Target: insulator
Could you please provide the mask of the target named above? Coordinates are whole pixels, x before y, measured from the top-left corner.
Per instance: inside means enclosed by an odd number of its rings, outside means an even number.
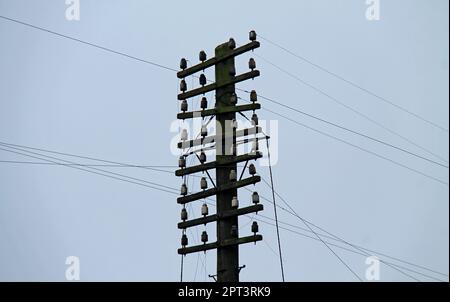
[[[232,225],[231,230],[231,236],[233,237],[237,237],[238,235],[238,229],[236,225]]]
[[[251,228],[251,232],[253,232],[256,236],[256,232],[257,233],[259,232],[259,228],[257,223],[255,220],[252,224]]]
[[[249,38],[251,41],[255,41],[257,37],[256,32],[253,30],[252,29],[249,33]]]
[[[256,67],[256,63],[254,59],[252,58],[250,58],[249,61],[248,66],[249,64],[249,69],[254,70]]]
[[[203,231],[201,235],[201,241],[205,244],[207,241],[208,243],[208,235],[206,231]]]
[[[232,128],[237,129],[238,127],[238,123],[236,119],[233,119],[231,122],[231,124]]]
[[[200,163],[202,163],[202,164],[206,162],[207,158],[206,159],[206,155],[204,151],[201,151],[199,158]]]
[[[228,42],[228,47],[231,49],[235,49],[236,47],[236,43],[234,39],[232,38],[230,38]]]
[[[252,125],[257,126],[259,121],[258,118],[257,114],[255,113],[254,113],[251,118],[252,122]]]
[[[236,93],[233,92],[230,97],[230,102],[232,105],[236,105],[238,101],[238,99]]]
[[[181,245],[184,247],[188,245],[188,238],[185,233],[184,235],[183,233],[181,240]]]
[[[229,75],[234,76],[236,75],[236,70],[234,66],[233,65],[229,67]]]
[[[180,68],[183,70],[187,68],[187,62],[185,58],[182,58],[180,61]]]
[[[181,140],[184,141],[188,139],[188,134],[187,129],[182,129],[181,136]]]
[[[260,201],[259,194],[257,192],[253,192],[252,195],[252,201],[254,204],[258,204]]]
[[[239,206],[239,202],[236,196],[235,195],[232,199],[231,203],[231,207],[234,208],[238,208]]]
[[[250,164],[249,167],[249,172],[253,177],[256,173],[256,169],[254,165],[255,164]]]
[[[256,153],[259,149],[259,143],[257,139],[252,142],[252,147],[251,151],[252,153]]]
[[[201,190],[202,189],[204,190],[207,189],[208,185],[207,186],[207,181],[205,177],[202,177],[200,183]]]
[[[201,50],[203,51],[200,51],[199,56],[199,60],[203,62],[207,59],[207,55],[206,55],[205,51]]]
[[[182,221],[186,221],[188,218],[188,214],[186,208],[183,208],[181,211],[181,219]]]
[[[255,102],[257,102],[257,94],[255,90],[252,90],[250,94],[250,101],[254,103]]]
[[[204,203],[201,208],[201,213],[203,216],[207,216],[209,212],[208,205],[205,203]]]
[[[208,107],[208,103],[206,97],[202,97],[201,102],[201,107],[202,109],[206,109]]]
[[[185,100],[184,99],[181,103],[181,110],[182,112],[186,112],[188,109],[188,102]]]
[[[232,181],[236,181],[237,179],[237,175],[235,170],[231,170],[229,175],[229,179]]]
[[[202,125],[201,130],[201,136],[203,137],[207,136],[208,132],[207,127],[206,125]]]
[[[183,183],[181,186],[181,190],[180,191],[181,195],[185,196],[186,194],[187,196],[188,190],[186,184]]]
[[[187,90],[187,85],[185,80],[183,80],[185,79],[181,80],[180,85],[180,89],[183,93],[184,92]]]
[[[204,86],[205,84],[206,86],[207,79],[206,81],[206,76],[203,74],[201,74],[199,78],[199,81],[200,85]]]
[[[186,166],[186,160],[184,156],[180,156],[179,159],[178,164],[180,168],[185,168]]]

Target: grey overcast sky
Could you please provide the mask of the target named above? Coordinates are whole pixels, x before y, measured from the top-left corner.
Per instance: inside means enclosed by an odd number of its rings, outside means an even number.
[[[181,56],[197,63],[199,50],[203,49],[211,56],[216,45],[233,37],[238,44],[248,43],[248,30],[254,29],[261,35],[375,93],[448,129],[449,121],[449,32],[448,0],[380,0],[380,21],[367,21],[365,0],[239,1],[145,1],[81,0],[81,21],[66,21],[64,0],[0,0],[0,16],[15,19],[177,69]],[[173,72],[85,45],[0,18],[0,142],[17,144],[133,164],[172,166],[177,165],[177,157],[170,152],[170,143],[175,134],[169,130],[178,110],[178,80]],[[0,163],[0,281],[65,281],[66,256],[78,256],[81,264],[81,281],[179,281],[180,259],[176,252],[181,236],[176,227],[180,209],[175,195],[62,166]],[[411,269],[403,271],[423,281],[433,280],[410,270],[448,281],[449,261],[449,186],[317,133],[267,111],[259,111],[261,120],[278,120],[278,131],[273,140],[278,142],[277,162],[274,171],[276,189],[302,217],[354,244],[440,272],[436,273],[388,258],[381,258]],[[262,77],[238,86],[247,89],[256,89],[260,94],[437,161],[442,161],[417,146],[422,146],[448,161],[448,131],[442,131],[296,58],[260,38],[261,46],[254,55]],[[287,281],[358,281],[355,277],[322,243],[282,229],[281,236]],[[350,134],[261,99],[263,107],[382,155],[448,183],[448,169]],[[274,226],[260,222],[260,230],[265,242],[241,246],[242,281],[280,281]],[[186,256],[184,280],[212,281],[206,276],[215,272],[215,254]],[[164,184],[178,189],[182,182],[174,174],[134,168],[104,167],[109,171]],[[365,119],[263,61],[260,57],[272,62],[387,128],[413,141],[414,145]],[[364,256],[334,247],[334,251],[363,279],[367,267]],[[388,266],[381,265],[381,281],[409,281],[413,280]],[[41,161],[0,150],[0,161]],[[280,221],[304,228],[303,222],[280,210]],[[249,53],[236,61],[238,72],[245,72]],[[250,234],[249,218],[241,217],[241,234]],[[89,160],[46,154],[78,163],[100,164]],[[270,197],[268,187],[262,182],[256,186],[261,195]],[[249,203],[250,193],[240,189],[241,204]],[[272,205],[264,200],[265,210],[262,215],[273,217]],[[268,179],[268,168],[256,166],[263,178]],[[200,202],[191,206],[194,214],[199,216]],[[197,232],[189,233],[192,244],[198,242]],[[208,231],[214,239],[213,225]]]

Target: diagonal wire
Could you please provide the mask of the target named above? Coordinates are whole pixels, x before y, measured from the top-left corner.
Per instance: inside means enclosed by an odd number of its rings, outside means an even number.
[[[403,135],[389,128],[376,120],[346,104],[323,90],[305,81],[299,77],[284,69],[264,58],[258,55],[255,55],[258,57],[270,65],[271,65],[280,71],[286,74],[308,87],[323,95],[334,102],[342,106],[358,115],[381,128],[390,133],[398,137],[412,145],[430,154],[439,159],[448,163],[446,159],[430,150],[422,146]]]
[[[401,259],[397,258],[384,254],[378,252],[372,251],[380,255],[391,258],[392,259],[426,270],[445,276],[449,276],[448,275],[435,271],[425,267],[414,264],[410,262],[405,261]],[[413,270],[406,268],[402,267],[405,269],[422,275],[433,279],[433,278],[438,281],[443,281],[443,280],[435,278]],[[304,230],[309,231],[305,229],[299,228],[301,227],[291,225],[287,223],[283,222],[280,221],[280,223]],[[294,215],[288,210],[278,205],[276,206],[290,214]],[[254,219],[271,225],[273,224],[271,224],[256,218]],[[259,215],[265,218],[270,220],[274,220],[269,217],[266,217],[262,215]],[[160,171],[163,172],[172,173],[172,171],[162,170]],[[262,196],[260,197],[265,200],[270,202],[270,200]],[[310,222],[307,223],[309,223],[317,228],[321,228],[316,225],[315,225]],[[101,175],[103,174],[101,174],[86,170],[88,172]],[[335,240],[334,238],[323,235],[325,237]],[[204,266],[204,264],[201,258],[200,259],[202,266]],[[314,237],[310,237],[306,235],[303,235],[309,238],[315,239]],[[292,231],[291,230],[281,227],[279,228],[284,229],[285,229],[289,231]],[[60,165],[67,166],[71,166],[69,165],[62,164]],[[214,204],[208,203],[209,205],[214,206]],[[371,251],[365,248],[359,247],[366,250]],[[28,156],[30,155],[27,155],[23,154],[23,155]],[[322,230],[326,232],[328,231],[324,230]],[[354,252],[355,251],[349,250],[350,251]],[[15,152],[13,153],[17,153],[19,152]],[[43,159],[41,160],[45,160],[47,159]],[[169,192],[167,193],[171,193],[173,192]],[[35,158],[34,155],[33,158]],[[9,151],[12,152],[14,151]],[[123,179],[118,179],[121,180]],[[122,180],[125,181],[127,180]],[[134,183],[136,182],[131,182]]]
[[[392,266],[396,267],[399,269],[408,271],[436,281],[445,282],[447,282],[446,281],[412,269],[391,262],[387,262],[388,263]],[[320,240],[316,237],[312,235],[305,234],[301,232],[290,229],[289,228],[280,226],[280,229],[284,230],[297,235],[300,236],[320,242]],[[353,249],[352,249],[327,241],[329,245],[351,253],[363,256],[367,256],[366,254]],[[257,218],[253,219],[256,220],[265,224],[275,227],[275,224],[273,223],[262,220],[261,217]],[[249,219],[251,218],[246,215],[245,217]],[[386,264],[386,260],[385,263]]]
[[[164,189],[152,186],[139,182],[129,180],[117,177],[107,174],[97,172],[79,167],[61,164],[63,166],[69,167],[75,169],[103,176],[121,181],[122,181],[142,186],[162,191],[173,194],[178,195],[178,193]],[[0,148],[0,150],[28,157],[59,164],[58,162],[35,156],[27,154],[2,148]],[[155,183],[155,185],[161,185],[156,183]],[[109,173],[109,170],[105,172]],[[170,189],[174,190],[176,189],[172,188]],[[24,152],[28,152],[30,151],[26,151]],[[12,147],[7,147],[10,148]],[[143,180],[138,180],[141,181]]]
[[[274,208],[275,223],[276,225],[277,241],[279,254],[280,268],[281,266],[282,281],[285,282],[284,268],[283,263],[283,259],[281,245],[280,234],[279,230],[278,217],[276,204],[275,193],[274,187],[272,170],[269,144],[269,140],[267,139],[266,141],[268,157],[269,166],[270,178],[271,184],[270,182],[270,187],[272,192],[272,196]]]
[[[93,167],[110,167],[135,168],[139,168],[146,169],[150,168],[153,170],[163,172],[172,172],[174,171],[170,171],[158,169],[154,169],[153,167],[176,168],[178,166],[166,166],[144,165],[139,165],[117,164],[90,164],[78,163],[76,164],[67,164],[67,166],[72,166]],[[59,164],[52,163],[46,162],[27,161],[7,160],[0,160],[0,163],[22,164],[39,165],[61,165]]]
[[[146,63],[159,67],[173,71],[177,71],[175,69],[169,68],[165,66],[148,61],[137,58],[126,54],[111,50],[107,48],[100,46],[87,42],[74,38],[60,34],[41,28],[34,26],[30,24],[9,18],[4,17],[0,15],[1,18],[28,26],[41,30],[57,35],[63,37],[82,43],[99,48],[100,49],[107,51],[133,59]],[[88,170],[87,170],[89,172],[93,172]]]
[[[155,166],[157,165],[147,166],[143,166],[131,164],[123,163],[115,161],[108,160],[91,157],[62,152],[28,146],[16,144],[7,143],[7,142],[0,141],[0,144],[16,147],[39,151],[66,156],[95,161],[106,163],[113,164],[125,167],[134,167],[146,169],[150,170],[161,171],[160,169],[157,169],[153,167],[164,168],[175,168],[179,166],[163,165]],[[55,164],[53,163],[47,163],[50,164]]]
[[[279,48],[293,56],[321,70],[331,75],[370,95],[412,116],[446,132],[449,132],[449,130],[423,117],[418,114],[411,111],[369,90],[357,84],[356,83],[345,78],[316,63],[315,63],[308,59],[293,52],[277,43],[274,42],[264,37],[259,34],[258,36],[263,40]]]
[[[330,247],[328,243],[323,240],[310,226],[310,225],[305,222],[303,218],[298,215],[296,215],[315,236],[325,245],[340,262],[361,282],[364,281],[359,276],[342,258]],[[273,187],[262,178],[261,178],[268,186],[272,188],[272,193],[275,194]],[[277,230],[279,227],[277,221],[276,224]],[[296,213],[292,208],[291,210],[292,212],[296,214]]]
[[[171,71],[177,72],[177,70],[148,60],[143,59],[121,52],[102,46],[73,37],[56,32],[48,29],[30,24],[25,22],[0,15],[0,18],[9,21],[29,27],[45,32],[74,41],[80,43],[94,47],[101,50],[125,57],[144,63],[160,68]]]
[[[367,256],[371,255],[362,249],[334,235],[329,232],[322,229],[323,228],[318,228],[322,231],[323,231],[337,239],[337,240],[350,246],[353,248],[358,250]],[[302,221],[305,225],[309,226],[309,222],[302,217],[299,216],[285,199],[281,197],[279,193],[275,191],[275,193],[286,205],[293,212],[296,217]],[[384,261],[385,260],[380,259],[380,263],[381,262],[387,265],[408,277],[411,278],[416,281],[420,281],[420,280],[404,272],[393,266],[389,263]],[[269,184],[265,179],[261,179],[267,184],[265,185],[269,186]],[[307,228],[311,229],[310,227]]]
[[[403,260],[396,258],[394,258],[388,255],[377,252],[376,253],[378,254],[389,257],[398,261],[400,261],[429,271],[446,276],[448,276],[444,274],[427,268],[422,266],[417,266],[417,265],[410,262],[406,262]],[[323,231],[328,233],[329,232],[325,230],[316,225],[312,224],[311,222],[307,221],[309,223],[317,228],[321,229]],[[172,171],[164,170],[159,169],[158,171],[168,173],[173,173]],[[288,213],[292,214],[291,212],[284,208],[278,205],[277,206],[277,207],[288,212]],[[123,164],[120,165],[135,167],[140,167],[136,165]],[[66,164],[56,163],[59,165],[64,165],[69,166],[72,164]],[[88,157],[82,156],[82,158],[86,158],[93,159],[92,157]],[[98,159],[94,159],[100,161],[104,161],[106,160]],[[363,249],[373,252],[376,252],[364,248]],[[68,155],[68,153],[63,153],[64,155]],[[352,244],[350,245],[354,246],[356,245]],[[69,155],[76,156],[72,154],[71,154]],[[38,149],[41,150],[45,150],[43,149]],[[53,164],[55,163],[51,163],[49,164]],[[333,236],[337,237],[334,235],[333,235]],[[358,247],[361,248],[363,247]]]
[[[369,252],[374,253],[381,256],[386,257],[399,262],[421,269],[437,274],[447,277],[449,275],[438,271],[428,268],[424,266],[420,265],[395,257],[376,251],[360,246],[351,243],[348,244],[354,246]],[[322,237],[333,240],[342,242],[342,239],[336,239],[337,236],[332,234],[324,229],[311,222],[306,219],[304,219],[307,223],[331,235],[331,236],[324,234],[318,234]],[[282,221],[279,222],[285,225],[299,229],[308,232],[312,233],[309,229],[303,228],[299,226],[290,224]],[[291,210],[287,209],[283,206],[277,205],[278,208],[291,215],[298,218]],[[270,199],[260,195],[260,198],[270,203],[273,203]],[[274,219],[260,214],[257,216],[274,221]],[[252,192],[249,188],[243,188],[250,192]],[[416,271],[412,271],[419,274],[421,274]],[[437,279],[439,281],[443,280]],[[431,278],[430,276],[426,275]]]
[[[303,111],[275,100],[261,95],[258,96],[261,98],[293,111],[294,111],[303,115],[319,121],[340,129],[373,141],[384,145],[405,153],[434,164],[448,169],[449,166],[420,155],[405,149],[384,141],[370,136],[361,132],[356,131],[346,127],[333,122],[331,122],[322,118]],[[239,97],[239,99],[246,101],[245,99]],[[249,91],[243,91],[248,92]]]
[[[274,111],[269,109],[263,108],[263,110],[270,112],[276,115],[284,118],[298,125],[320,134],[328,137],[350,146],[357,149],[375,156],[379,158],[392,163],[396,165],[418,174],[447,186],[450,184],[440,179],[415,169],[384,156],[377,153],[364,148],[332,135],[307,125],[299,122],[293,119]]]
[[[0,15],[0,18],[13,22],[20,24],[36,29],[49,33],[85,44],[91,46],[104,50],[109,52],[127,57],[138,61],[156,66],[165,69],[172,71],[177,71],[177,70],[154,62],[138,58],[121,52],[110,49],[105,47],[88,42],[75,38],[62,34],[37,26],[21,21],[3,16]]]
[[[97,168],[91,167],[90,169],[97,171],[98,171],[121,177],[123,177],[134,180],[147,183],[149,184],[163,187],[167,189],[177,191],[177,190],[171,187],[164,185],[140,179],[109,171]],[[23,148],[13,147],[4,144],[0,142],[0,145],[16,150],[29,153],[30,154],[34,154],[39,156],[43,156],[47,158],[54,159],[70,164],[74,164],[76,163],[70,161],[64,160],[54,157],[30,151],[24,150]]]

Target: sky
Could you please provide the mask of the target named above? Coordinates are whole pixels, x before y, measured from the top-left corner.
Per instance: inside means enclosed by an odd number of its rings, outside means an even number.
[[[395,104],[448,129],[449,119],[449,34],[448,1],[401,0],[380,2],[379,21],[366,20],[366,0],[238,1],[216,2],[80,0],[80,21],[67,21],[65,0],[0,0],[0,16],[24,22],[142,59],[177,69],[181,57],[187,58],[190,64],[197,64],[200,49],[212,57],[215,46],[233,37],[239,46],[248,42],[248,32],[253,29],[260,35],[261,48],[236,58],[237,73],[247,72],[247,59],[254,57],[261,76],[238,86],[316,116],[394,145],[447,166],[443,167],[336,128],[260,98],[261,107],[259,119],[278,122],[278,131],[271,132],[274,162],[273,168],[275,189],[301,217],[353,244],[375,251],[367,253],[404,267],[403,273],[383,263],[380,268],[380,281],[414,281],[408,274],[423,281],[449,280],[448,133],[421,120],[274,46],[269,40]],[[170,151],[176,133],[171,130],[179,109],[177,98],[179,82],[174,72],[0,18],[0,143],[15,144],[137,165],[159,166],[168,171],[175,171],[178,155]],[[178,281],[180,277],[180,257],[177,253],[181,235],[177,227],[180,209],[174,194],[64,166],[4,162],[9,161],[43,162],[0,149],[0,281],[66,281],[66,257],[77,256],[80,262],[80,281]],[[280,229],[286,281],[358,281],[347,265],[361,278],[366,278],[366,256],[332,246],[287,230]],[[247,265],[240,273],[241,281],[281,281],[277,250],[276,231],[272,224],[258,222],[265,241],[240,246],[240,265]],[[184,262],[184,281],[214,281],[207,275],[215,273],[215,253],[187,255]],[[101,169],[179,189],[182,181],[172,173],[129,167],[97,167]],[[279,209],[279,219],[285,228],[308,234],[303,221]],[[299,125],[307,125],[401,164],[394,163]],[[30,150],[38,153],[81,164],[103,164],[95,161]],[[249,235],[252,218],[265,219],[251,216],[240,218],[240,235]],[[262,181],[254,188],[270,200],[271,192]],[[202,226],[187,233],[191,244],[197,243]],[[262,215],[273,219],[273,206],[266,199]],[[242,205],[250,204],[250,193],[241,189],[238,194]],[[201,201],[188,206],[191,216],[199,217]],[[257,165],[257,172],[266,180],[270,180],[267,166]],[[190,180],[191,191],[199,190],[198,177]],[[430,269],[426,270],[384,256],[380,253]],[[211,240],[214,236],[214,224],[207,227]],[[188,102],[191,109],[198,107],[198,100]],[[213,70],[206,70],[207,78],[213,80]],[[189,87],[199,85],[192,79],[187,79]],[[440,182],[419,173],[439,178]],[[0,144],[1,149],[13,150]]]

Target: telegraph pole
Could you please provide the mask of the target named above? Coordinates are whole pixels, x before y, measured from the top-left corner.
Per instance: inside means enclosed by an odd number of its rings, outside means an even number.
[[[217,282],[225,281],[238,282],[239,278],[238,268],[239,266],[239,253],[238,244],[225,247],[218,247],[217,252]],[[235,70],[235,61],[233,56],[216,65],[215,69],[216,83],[220,86],[231,81],[234,76],[231,71]],[[217,221],[217,238],[219,243],[232,238],[232,226],[236,226],[238,231],[238,216],[231,216],[231,217]],[[235,105],[230,102],[231,97],[235,92],[235,85],[231,84],[216,90],[216,102],[215,107],[219,110]],[[218,216],[225,212],[232,210],[230,202],[235,195],[237,198],[237,188],[217,193],[217,202],[216,207]],[[235,129],[231,128],[234,130],[232,141],[233,146],[227,146],[227,142],[222,141],[222,146],[216,145],[216,161],[219,163],[227,161],[234,162],[235,158],[234,150],[230,150],[236,143]],[[216,115],[216,123],[223,138],[226,138],[226,132],[232,127],[228,124],[236,118],[236,112],[230,112]],[[216,169],[216,182],[219,187],[230,183],[229,177],[231,170],[237,171],[237,163],[226,166],[218,166]],[[227,42],[216,47],[215,52],[216,58],[230,54],[231,50]],[[222,147],[222,150],[217,150],[218,147]]]
[[[206,60],[206,53],[202,51],[199,56],[201,63],[187,68],[186,60],[182,59],[180,65],[181,71],[177,73],[177,77],[181,79],[180,86],[181,93],[177,95],[181,103],[181,112],[176,117],[181,120],[202,117],[201,139],[194,137],[190,141],[186,132],[183,128],[178,148],[183,149],[183,154],[178,161],[180,169],[176,171],[175,175],[183,177],[183,183],[181,189],[181,195],[176,201],[183,206],[181,214],[182,222],[178,223],[178,228],[183,231],[181,243],[183,248],[178,249],[178,253],[184,256],[196,252],[205,252],[212,249],[217,249],[217,282],[238,282],[240,269],[239,262],[239,245],[262,240],[262,236],[258,234],[258,226],[255,220],[251,228],[252,235],[244,237],[239,237],[238,229],[239,216],[262,211],[264,206],[259,203],[259,196],[257,192],[245,197],[253,201],[254,205],[245,207],[239,207],[238,198],[238,189],[247,186],[260,182],[261,178],[257,175],[255,166],[249,162],[261,158],[262,154],[258,149],[258,140],[263,139],[257,136],[262,133],[255,111],[261,108],[257,100],[256,92],[252,91],[250,104],[237,105],[238,101],[234,84],[260,76],[254,61],[250,58],[249,65],[251,71],[236,76],[235,57],[259,47],[255,32],[251,31],[249,35],[251,42],[237,48],[234,39],[219,45],[215,48],[215,57]],[[216,242],[208,242],[206,231],[202,233],[202,245],[189,246],[186,228],[204,225],[216,222]],[[216,196],[216,213],[210,215],[206,202],[202,207],[202,217],[188,220],[185,204],[199,200],[203,200],[211,196]],[[213,66],[215,67],[215,82],[207,85],[206,77],[202,73],[199,77],[201,87],[187,91],[186,77],[202,71]],[[195,193],[189,192],[184,182],[186,176],[198,172],[206,173],[213,187],[208,189],[206,176],[200,180],[202,191]],[[241,113],[247,111],[253,111],[252,127],[238,130],[236,124],[236,113]],[[200,110],[188,112],[186,99],[203,95]],[[216,135],[208,136],[204,122],[205,117],[216,118]],[[248,154],[237,155],[237,147],[238,143],[252,143],[252,151]],[[208,108],[205,93],[215,91],[215,103],[213,108]],[[186,167],[186,160],[187,156],[196,156],[201,164],[194,166]],[[215,150],[216,155],[214,161],[207,161],[204,150]],[[216,176],[215,182],[208,171],[215,168]],[[242,171],[237,171],[239,162],[246,162]],[[243,179],[247,167],[251,176]],[[244,138],[238,142],[236,138]]]

